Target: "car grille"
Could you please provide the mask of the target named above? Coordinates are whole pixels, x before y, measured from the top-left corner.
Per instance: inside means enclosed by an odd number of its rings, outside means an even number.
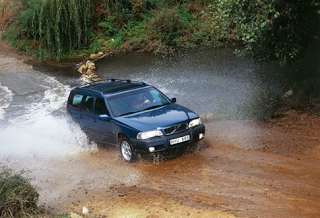
[[[165,134],[168,135],[169,135],[180,132],[181,131],[186,130],[188,127],[187,123],[181,123],[183,124],[179,124],[171,127],[165,128],[164,129]]]

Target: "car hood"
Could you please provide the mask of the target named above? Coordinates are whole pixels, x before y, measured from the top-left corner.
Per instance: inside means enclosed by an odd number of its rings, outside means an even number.
[[[191,119],[198,118],[197,114],[186,108],[177,104],[174,103],[157,108],[141,112],[134,114],[116,118],[118,121],[139,131],[147,131],[154,130],[160,128],[169,127],[181,123],[187,122]]]

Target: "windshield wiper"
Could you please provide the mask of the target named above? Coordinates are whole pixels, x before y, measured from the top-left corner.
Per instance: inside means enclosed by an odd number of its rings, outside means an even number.
[[[170,104],[171,103],[167,103],[160,105],[156,105],[148,107],[144,109],[136,111],[132,111],[124,113],[118,116],[123,116],[131,114],[136,113],[143,111],[144,111],[156,108]]]
[[[170,104],[171,103],[167,103],[160,105],[156,105],[148,107],[144,109],[143,110],[143,111],[152,109],[156,108]]]
[[[135,113],[138,111],[130,111],[132,112],[127,112],[119,115],[119,116],[123,116]]]

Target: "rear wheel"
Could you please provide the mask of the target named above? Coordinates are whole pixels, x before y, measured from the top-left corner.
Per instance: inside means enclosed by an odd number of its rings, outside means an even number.
[[[123,159],[127,162],[131,163],[135,161],[135,154],[132,148],[132,146],[130,142],[127,138],[122,138],[120,142],[120,151]]]

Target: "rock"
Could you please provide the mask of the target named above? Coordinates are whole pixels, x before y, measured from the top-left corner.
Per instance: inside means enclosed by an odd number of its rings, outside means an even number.
[[[95,70],[96,68],[95,63],[91,61],[87,61],[86,64],[86,68],[90,70]]]
[[[85,216],[86,215],[89,213],[89,209],[85,207],[84,206],[82,212]]]
[[[83,217],[75,213],[71,213],[70,216],[70,218],[83,218]]]
[[[82,74],[86,72],[86,65],[82,64],[78,69],[77,71],[81,73]]]
[[[85,73],[85,75],[89,76],[95,73],[90,69],[88,69]]]
[[[102,52],[100,52],[96,54],[91,54],[90,57],[90,59],[96,59],[104,55],[104,53]]]
[[[91,59],[95,59],[99,57],[97,54],[91,54],[89,58]]]
[[[209,120],[213,120],[214,116],[212,113],[208,113],[206,116],[206,119]]]

